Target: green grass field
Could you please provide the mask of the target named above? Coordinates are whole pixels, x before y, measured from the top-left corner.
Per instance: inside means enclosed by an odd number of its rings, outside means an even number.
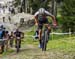
[[[60,59],[61,58],[61,59],[73,59],[75,55],[75,35],[73,34],[72,35],[50,35],[50,38],[48,44],[47,44],[47,50],[45,54],[42,53],[42,51],[40,50],[40,48],[38,48],[38,44],[39,44],[38,40],[33,40],[33,37],[30,36],[27,36],[22,40],[22,48],[24,48],[24,50],[22,50],[22,52],[20,52],[19,54],[16,54],[17,57],[24,55],[24,57],[21,58],[24,58],[25,56],[28,56],[29,57],[29,59],[31,59],[32,56],[34,58],[35,57],[35,59],[38,59],[38,58],[40,59],[46,56],[47,57],[52,55],[53,57],[46,58],[48,59],[52,58],[53,59],[53,58],[56,59],[57,58],[57,59]],[[5,52],[2,54],[3,57],[7,56],[12,55],[12,53],[17,52],[11,48],[11,49],[8,49],[8,51],[7,52]],[[33,28],[31,28],[32,29],[32,31],[25,32],[25,35],[34,35],[34,29]],[[26,46],[28,46],[29,45],[30,48],[28,48]],[[43,56],[42,57],[39,56],[43,54]],[[68,57],[66,58],[66,55],[68,55]],[[52,51],[53,55],[51,54]],[[33,47],[32,49],[31,47]],[[49,55],[47,56],[47,54]],[[18,59],[18,58],[15,58]],[[40,54],[38,55],[38,54]],[[36,58],[36,57],[38,57]],[[26,49],[27,48],[27,49]],[[45,55],[46,54],[46,55]],[[7,59],[8,59],[8,58]],[[12,58],[11,59],[12,59]]]
[[[48,43],[47,48],[49,50],[56,50],[68,52],[69,51],[75,51],[75,35],[73,34],[71,35],[51,35]],[[37,39],[35,43],[33,40],[33,38],[26,38],[28,44],[32,44],[36,46],[38,46],[38,41]],[[34,31],[29,31],[31,32],[27,32],[26,34],[31,35],[33,35]]]

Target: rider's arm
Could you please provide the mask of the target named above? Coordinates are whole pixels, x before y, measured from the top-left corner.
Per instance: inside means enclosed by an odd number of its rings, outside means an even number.
[[[51,16],[53,21],[53,25],[56,26],[57,24],[56,20],[54,15]]]
[[[34,16],[35,21],[35,25],[38,25],[38,20],[37,16],[39,13],[40,12],[36,12]]]
[[[51,17],[53,21],[53,25],[56,26],[57,24],[56,20],[54,15],[53,15],[47,11],[44,12]]]
[[[35,19],[35,25],[38,25],[38,22],[36,16]]]

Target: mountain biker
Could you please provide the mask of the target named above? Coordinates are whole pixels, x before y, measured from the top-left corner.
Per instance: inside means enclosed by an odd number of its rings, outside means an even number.
[[[4,38],[3,37],[4,41],[4,45],[6,52],[8,48],[8,42],[9,36],[8,31],[5,31]]]
[[[12,30],[9,36],[10,43],[10,47],[14,47],[13,46],[14,34]]]
[[[4,42],[3,38],[5,34],[5,31],[3,29],[3,25],[1,25],[0,28],[0,50],[1,50],[0,54],[2,54],[4,51]]]
[[[16,43],[15,47],[18,47],[16,46],[18,41],[19,41],[19,44],[18,45],[20,49],[21,45],[21,41],[22,37],[20,36],[22,36],[22,32],[20,31],[18,30],[20,29],[16,29],[16,31],[14,33],[16,40],[15,41],[15,45]]]
[[[55,18],[55,16],[50,13],[43,8],[41,8],[34,14],[35,20],[35,25],[38,26],[39,36],[39,42],[41,45],[41,41],[42,29],[43,25],[46,24],[45,26],[48,28],[48,33],[50,33],[51,29],[51,28],[48,21],[47,16],[50,16],[51,17],[53,21],[53,25],[56,26],[57,24]]]

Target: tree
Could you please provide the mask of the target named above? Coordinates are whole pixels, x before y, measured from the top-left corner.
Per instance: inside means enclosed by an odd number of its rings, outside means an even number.
[[[46,9],[50,8],[48,6],[50,0],[30,0],[30,7],[32,7],[33,11],[34,14],[40,7],[42,7]]]
[[[15,0],[16,3],[14,4],[15,6],[16,7],[21,4],[20,0]]]
[[[64,0],[56,0],[57,3],[60,3]]]
[[[56,16],[57,16],[57,4],[56,0],[52,0],[51,3],[52,1],[52,14]]]
[[[71,31],[71,32],[75,32],[75,0],[64,0],[63,3],[62,10],[63,22],[63,31],[68,32],[70,27]]]

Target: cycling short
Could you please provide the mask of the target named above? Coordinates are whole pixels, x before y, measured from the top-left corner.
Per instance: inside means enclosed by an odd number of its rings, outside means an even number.
[[[48,24],[49,23],[47,19],[46,19],[42,21],[39,21],[38,29],[42,29],[43,28],[43,24]]]

